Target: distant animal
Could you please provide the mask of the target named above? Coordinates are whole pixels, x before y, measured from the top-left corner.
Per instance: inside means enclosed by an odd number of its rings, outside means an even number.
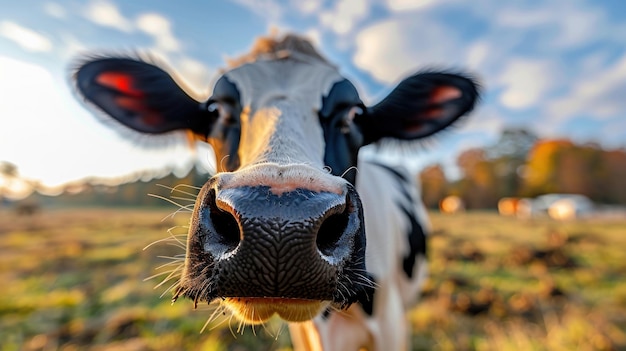
[[[565,220],[583,217],[590,214],[594,208],[593,202],[587,196],[576,194],[545,194],[532,199],[524,198],[519,201],[516,214],[521,218],[528,218],[540,216],[548,216],[554,219],[561,220]]]
[[[520,198],[504,197],[499,200],[497,206],[499,214],[503,216],[515,216],[518,212],[518,208],[520,204]]]
[[[38,203],[30,202],[20,202],[15,205],[15,213],[19,216],[32,216],[40,212],[42,210],[41,209]]]
[[[447,196],[440,201],[439,206],[440,212],[449,214],[453,214],[463,212],[465,209],[465,205],[462,199],[455,195]]]
[[[188,232],[186,258],[173,300],[183,296],[197,302],[218,302],[244,323],[258,324],[276,315],[289,322],[293,342],[297,349],[320,350],[400,350],[408,347],[408,327],[402,313],[415,302],[426,272],[425,258],[427,221],[414,179],[402,171],[377,162],[363,162],[358,157],[361,147],[387,139],[415,141],[444,129],[472,110],[479,94],[476,82],[464,73],[422,71],[401,81],[388,96],[374,106],[366,106],[353,85],[305,39],[291,33],[282,37],[260,38],[252,49],[217,80],[211,96],[199,102],[179,86],[166,69],[134,57],[92,57],[82,62],[74,73],[75,86],[82,97],[122,125],[141,133],[156,135],[181,131],[212,146],[221,169],[205,183],[196,200]]]

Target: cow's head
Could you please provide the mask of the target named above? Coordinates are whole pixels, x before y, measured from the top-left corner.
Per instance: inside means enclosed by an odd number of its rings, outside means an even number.
[[[218,162],[224,169],[206,182],[197,198],[189,231],[185,267],[175,298],[181,294],[197,301],[221,301],[243,320],[252,323],[262,322],[276,313],[288,321],[308,320],[328,306],[343,308],[368,296],[369,283],[364,265],[365,241],[362,206],[354,187],[354,172],[347,172],[356,165],[359,148],[384,138],[412,140],[428,136],[446,127],[472,109],[478,94],[475,83],[466,76],[437,72],[425,72],[406,78],[381,102],[371,107],[364,106],[355,88],[305,40],[289,35],[280,40],[264,40],[243,63],[222,75],[215,85],[212,96],[205,101],[196,101],[183,91],[166,71],[152,64],[128,58],[102,57],[84,62],[75,73],[76,87],[85,99],[122,124],[142,133],[157,134],[182,130],[212,145]]]

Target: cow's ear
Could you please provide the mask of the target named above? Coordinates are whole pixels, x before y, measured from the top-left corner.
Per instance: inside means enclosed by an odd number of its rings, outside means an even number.
[[[74,76],[77,89],[84,98],[98,107],[110,116],[124,125],[139,132],[151,134],[159,134],[177,130],[188,130],[199,136],[205,136],[210,132],[211,118],[210,113],[197,101],[189,96],[174,80],[169,74],[162,69],[149,63],[128,58],[99,58],[82,63],[75,72]]]
[[[464,75],[439,72],[424,72],[406,78],[384,99],[376,105],[368,109],[357,122],[364,133],[365,145],[386,137],[407,140],[419,139],[433,134],[447,127],[463,115],[472,110],[479,94],[479,89],[477,83],[469,77]]]

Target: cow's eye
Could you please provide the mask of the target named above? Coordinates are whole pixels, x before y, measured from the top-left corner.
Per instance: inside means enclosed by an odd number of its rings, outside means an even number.
[[[361,106],[352,106],[341,120],[339,125],[341,133],[346,134],[350,133],[351,129],[352,124],[353,126],[354,120],[355,118],[363,114],[364,110]]]

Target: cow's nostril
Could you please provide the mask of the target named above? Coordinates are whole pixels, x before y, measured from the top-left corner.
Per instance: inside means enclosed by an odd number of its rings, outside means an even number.
[[[347,205],[346,208],[343,212],[334,214],[325,219],[318,231],[316,240],[316,244],[321,253],[327,256],[331,256],[335,249],[340,238],[345,234],[349,221],[350,212]]]
[[[217,241],[222,245],[226,246],[228,252],[234,249],[238,246],[241,237],[239,225],[233,214],[218,207],[215,201],[215,192],[212,190],[209,196],[211,200],[208,202],[211,221],[214,229],[217,235]]]

